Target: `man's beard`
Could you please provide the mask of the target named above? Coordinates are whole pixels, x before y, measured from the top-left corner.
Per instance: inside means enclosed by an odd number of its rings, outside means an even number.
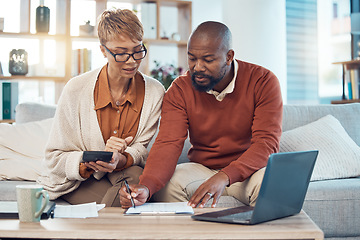
[[[203,92],[206,92],[213,89],[223,78],[225,75],[226,71],[224,68],[226,65],[220,70],[224,69],[223,73],[217,78],[214,77],[209,75],[203,74],[198,72],[194,72],[191,76],[192,81],[192,85],[194,86],[196,90]],[[195,77],[197,76],[207,78],[210,80],[209,84],[205,85],[200,85],[196,82]]]

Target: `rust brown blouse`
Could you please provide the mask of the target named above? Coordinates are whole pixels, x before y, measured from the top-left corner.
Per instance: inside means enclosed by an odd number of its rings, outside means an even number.
[[[108,82],[107,65],[105,65],[100,73],[94,89],[94,96],[95,108],[100,128],[105,142],[112,136],[125,139],[127,137],[131,136],[135,137],[138,128],[145,92],[145,83],[141,74],[138,71],[135,76],[131,81],[127,92],[122,102],[118,102],[118,106],[112,98]],[[126,164],[122,169],[129,167],[133,164],[133,160],[130,154],[125,153],[127,160]]]

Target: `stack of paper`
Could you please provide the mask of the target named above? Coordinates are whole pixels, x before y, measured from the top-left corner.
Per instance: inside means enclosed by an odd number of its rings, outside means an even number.
[[[169,203],[146,203],[140,206],[132,207],[128,209],[125,213],[126,214],[194,214],[194,212],[192,207],[187,205],[187,202],[173,202]]]
[[[105,204],[97,204],[94,202],[90,203],[74,205],[56,205],[54,212],[54,218],[83,218],[94,217],[98,217],[98,211],[105,207]]]

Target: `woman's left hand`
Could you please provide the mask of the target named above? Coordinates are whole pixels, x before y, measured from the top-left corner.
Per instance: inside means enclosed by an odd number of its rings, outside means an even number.
[[[131,136],[124,139],[119,138],[111,136],[107,141],[105,147],[105,151],[113,152],[112,160],[109,163],[101,161],[91,162],[87,162],[86,161],[85,166],[95,170],[95,172],[101,171],[103,172],[107,172],[112,173],[115,169],[119,169],[125,166],[127,159],[125,155],[123,154],[128,145],[130,144],[133,139],[133,137]]]

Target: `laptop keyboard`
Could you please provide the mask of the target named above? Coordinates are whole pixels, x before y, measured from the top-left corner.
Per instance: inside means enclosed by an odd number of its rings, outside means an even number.
[[[246,212],[242,212],[229,215],[225,216],[221,216],[220,218],[226,219],[243,220],[250,220],[252,215],[253,211],[248,211]]]

